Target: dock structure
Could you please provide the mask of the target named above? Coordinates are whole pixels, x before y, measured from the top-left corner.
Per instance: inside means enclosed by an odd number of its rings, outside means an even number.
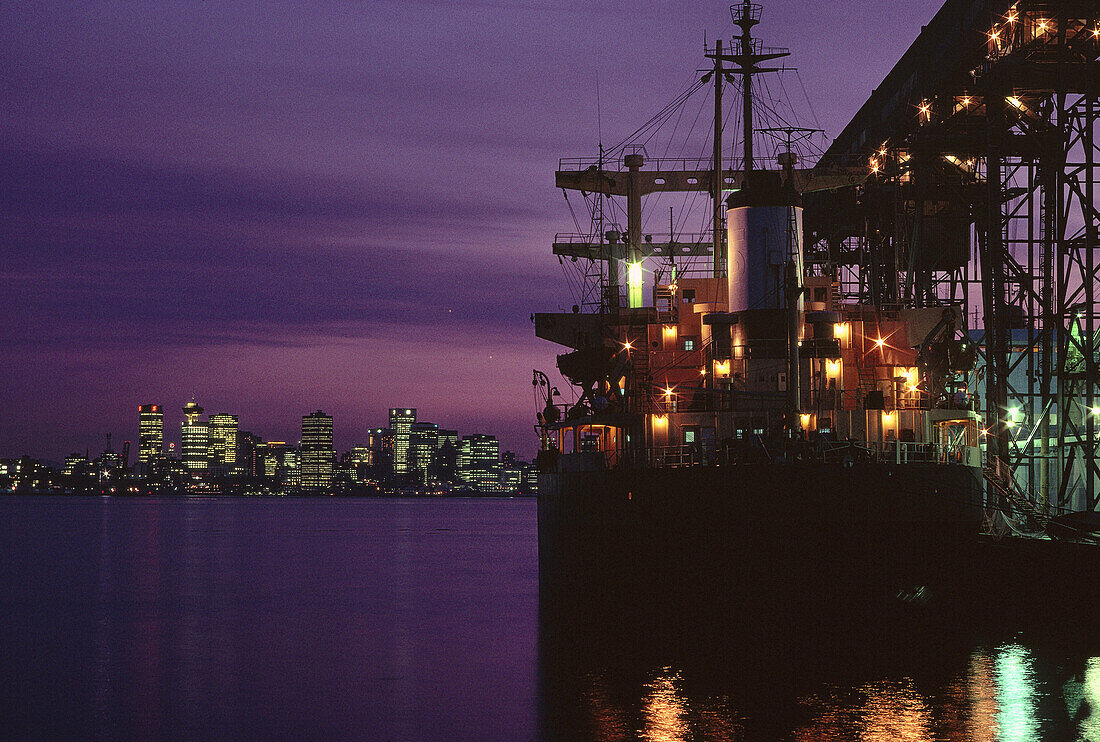
[[[948,0],[828,149],[821,162],[865,169],[867,180],[851,188],[814,193],[806,199],[806,273],[832,277],[848,299],[881,307],[961,306],[976,309],[967,325],[980,346],[987,450],[996,470],[1013,472],[1009,486],[1042,510],[1100,510],[1098,362],[1100,298],[1098,294],[1097,125],[1100,107],[1100,7],[1093,0]]]

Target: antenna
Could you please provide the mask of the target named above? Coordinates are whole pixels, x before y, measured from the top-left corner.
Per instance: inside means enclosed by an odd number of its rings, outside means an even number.
[[[602,111],[600,91],[599,74],[597,68],[596,73],[596,86],[597,108],[598,143],[601,154],[601,161],[603,152],[602,139]]]

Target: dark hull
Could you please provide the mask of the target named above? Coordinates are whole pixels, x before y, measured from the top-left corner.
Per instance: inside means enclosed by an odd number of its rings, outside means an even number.
[[[999,610],[991,598],[1049,596],[1056,587],[1061,605],[1077,597],[1083,584],[1091,584],[1100,566],[1100,549],[1046,541],[1025,543],[1010,538],[1000,543],[979,535],[983,517],[982,486],[974,470],[961,466],[865,464],[848,467],[826,464],[745,464],[737,466],[545,473],[540,477],[539,516],[540,595],[548,602],[594,599],[623,606],[704,601],[720,605],[732,598],[788,610],[803,605],[927,604]]]

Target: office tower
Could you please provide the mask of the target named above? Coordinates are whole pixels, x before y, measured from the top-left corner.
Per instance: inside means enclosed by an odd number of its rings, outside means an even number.
[[[360,445],[352,448],[349,458],[349,464],[352,470],[352,480],[357,483],[363,483],[369,479],[369,471],[373,461],[372,450],[369,445],[365,446]]]
[[[460,438],[456,430],[438,430],[436,457],[436,471],[440,479],[447,482],[454,482],[458,477],[458,462],[460,443]]]
[[[73,453],[65,457],[62,474],[68,476],[78,476],[85,475],[88,471],[90,467],[90,462],[87,455],[77,453]]]
[[[328,490],[333,480],[333,418],[319,410],[303,417],[302,422],[301,455],[301,484],[304,489],[316,491]]]
[[[429,472],[435,463],[438,433],[438,424],[424,422],[417,422],[410,425],[409,460],[409,470],[415,472],[419,481],[425,484],[428,480]]]
[[[237,461],[238,470],[247,477],[253,478],[263,476],[262,448],[263,442],[261,438],[248,431],[238,432]]]
[[[302,471],[301,464],[302,458],[300,450],[288,446],[283,453],[283,467],[281,484],[284,489],[295,489],[301,487],[303,483],[302,478]]]
[[[283,453],[287,447],[287,443],[282,441],[269,441],[262,444],[262,450],[260,454],[262,460],[261,475],[273,484],[277,484],[280,480],[280,475],[283,464]]]
[[[437,437],[437,449],[442,449],[445,445],[450,444],[457,450],[460,442],[460,438],[456,430],[439,429]]]
[[[460,446],[459,459],[459,476],[468,483],[484,490],[496,489],[499,473],[499,443],[494,436],[478,434],[462,437]]]
[[[224,413],[211,415],[208,419],[209,437],[209,457],[212,464],[224,466],[229,472],[237,469],[238,416]]]
[[[416,422],[417,412],[415,408],[389,409],[389,425],[394,437],[394,453],[393,457],[394,471],[398,475],[406,473],[409,469],[409,452],[411,425]]]
[[[160,455],[163,449],[163,411],[160,405],[154,404],[144,404],[139,406],[139,448],[138,459],[140,464],[147,464]]]
[[[193,473],[199,473],[207,471],[209,467],[209,429],[207,424],[198,420],[204,410],[193,399],[183,407],[185,419],[181,427],[181,457],[185,469]]]
[[[523,475],[523,470],[521,466],[514,462],[509,463],[502,463],[499,475],[499,485],[502,490],[512,492],[519,491],[522,485]]]
[[[375,476],[379,478],[386,478],[394,473],[394,437],[392,431],[388,428],[377,428],[369,431],[369,446],[371,453],[371,467]]]

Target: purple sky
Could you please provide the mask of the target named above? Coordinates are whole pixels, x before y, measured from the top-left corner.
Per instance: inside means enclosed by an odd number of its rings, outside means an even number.
[[[683,90],[701,63],[702,34],[732,36],[727,2],[401,2],[56,2],[5,0],[0,7],[0,389],[0,457],[30,453],[57,461],[70,451],[100,450],[108,430],[119,440],[135,437],[138,403],[165,404],[167,440],[178,440],[181,407],[193,394],[208,412],[235,412],[244,428],[270,439],[298,440],[301,416],[319,408],[333,414],[337,449],[362,442],[366,429],[384,424],[388,406],[417,406],[422,418],[467,432],[497,433],[506,447],[529,457],[536,447],[530,369],[552,370],[556,347],[534,338],[529,313],[567,307],[573,301],[550,249],[553,232],[572,230],[568,209],[552,178],[558,157],[591,155],[596,143],[595,78],[600,77],[605,143],[618,142]],[[887,3],[767,1],[759,33],[768,44],[789,46],[821,126],[835,136],[940,6],[939,0]]]

